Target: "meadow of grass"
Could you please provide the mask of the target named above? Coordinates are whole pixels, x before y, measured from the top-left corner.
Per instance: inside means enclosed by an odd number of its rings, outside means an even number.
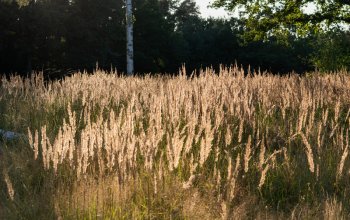
[[[0,139],[0,219],[281,219],[346,219],[350,217],[350,162],[349,158],[350,102],[350,74],[346,72],[326,74],[314,73],[303,76],[292,74],[285,76],[275,76],[265,73],[245,75],[243,70],[235,68],[223,68],[216,74],[210,69],[202,70],[198,76],[187,77],[184,69],[176,76],[142,76],[126,77],[97,70],[93,74],[79,73],[54,81],[44,81],[42,74],[35,74],[26,78],[15,76],[7,78],[3,77],[0,83],[0,129],[16,132],[23,135],[11,140],[4,138]]]

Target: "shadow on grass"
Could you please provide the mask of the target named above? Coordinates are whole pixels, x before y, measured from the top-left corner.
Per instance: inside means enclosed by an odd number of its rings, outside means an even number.
[[[0,219],[56,219],[52,198],[54,188],[51,181],[51,178],[47,178],[47,172],[43,170],[43,166],[39,162],[34,160],[33,153],[25,139],[21,139],[9,141],[1,139],[0,142],[0,190]]]

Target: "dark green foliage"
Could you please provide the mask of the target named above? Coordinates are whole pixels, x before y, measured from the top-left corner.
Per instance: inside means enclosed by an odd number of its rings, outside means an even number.
[[[245,23],[247,33],[245,33],[246,37],[252,39],[258,39],[265,38],[272,35],[288,36],[291,33],[300,36],[304,36],[310,32],[322,30],[325,26],[328,28],[341,23],[350,24],[350,1],[330,1],[308,0],[304,1],[286,0],[273,0],[267,1],[245,0],[215,0],[213,5],[216,7],[225,7],[227,10],[232,11],[239,9],[240,16]]]
[[[260,32],[247,31],[250,27],[250,23],[241,18],[235,18],[224,20],[211,18],[207,19],[202,18],[195,3],[191,0],[182,1],[172,0],[134,0],[134,23],[135,67],[137,73],[175,73],[182,64],[186,64],[189,75],[193,70],[212,66],[217,70],[220,64],[230,65],[236,63],[246,67],[250,65],[252,70],[267,70],[274,73],[287,73],[293,71],[300,73],[311,70],[316,67],[322,70],[332,70],[348,67],[348,33],[341,31],[336,34],[326,34],[318,37],[314,34],[305,35],[301,38],[294,35],[279,32],[269,34],[264,41],[256,37]],[[8,1],[2,0],[0,4],[0,73],[19,73],[25,75],[32,71],[44,71],[46,79],[59,78],[76,70],[91,70],[97,67],[101,69],[108,70],[116,68],[120,72],[124,72],[126,67],[125,11],[123,1],[101,0],[64,0],[54,1],[50,0],[30,1]],[[293,27],[299,23],[293,23]]]
[[[341,68],[348,70],[350,69],[350,32],[344,32],[338,29],[335,30],[335,31],[318,35],[314,44],[315,50],[317,51],[313,56],[313,60],[317,68],[321,71],[335,71]]]

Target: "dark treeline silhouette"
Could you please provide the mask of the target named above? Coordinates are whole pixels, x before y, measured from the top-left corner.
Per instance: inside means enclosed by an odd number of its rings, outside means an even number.
[[[350,54],[345,48],[350,44],[350,38],[348,33],[318,36],[310,36],[306,38],[290,37],[281,43],[279,39],[272,37],[267,41],[244,42],[241,37],[244,32],[244,25],[240,20],[233,18],[229,20],[213,19],[205,19],[201,18],[196,4],[190,0],[181,1],[177,0],[134,0],[134,17],[135,71],[139,73],[172,73],[177,72],[179,67],[184,63],[189,71],[210,66],[216,68],[221,64],[229,65],[236,63],[255,70],[265,70],[275,73],[285,73],[293,71],[300,73],[314,69],[317,63],[323,64],[322,59],[330,59],[329,50],[336,49],[335,45],[329,43],[327,48],[323,47],[323,41],[328,42],[329,38],[340,37],[337,53]],[[86,70],[91,71],[98,63],[99,68],[107,70],[116,69],[120,72],[125,72],[126,62],[125,11],[123,0],[34,0],[13,1],[0,1],[0,73],[10,73],[27,74],[32,71],[43,71],[51,77],[56,77],[78,70]]]

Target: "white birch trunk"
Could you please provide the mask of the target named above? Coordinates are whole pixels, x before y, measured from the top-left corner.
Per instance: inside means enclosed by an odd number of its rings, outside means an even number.
[[[127,73],[129,76],[134,74],[134,62],[133,58],[134,58],[133,39],[133,19],[132,4],[132,0],[126,0],[126,28],[127,48]]]

